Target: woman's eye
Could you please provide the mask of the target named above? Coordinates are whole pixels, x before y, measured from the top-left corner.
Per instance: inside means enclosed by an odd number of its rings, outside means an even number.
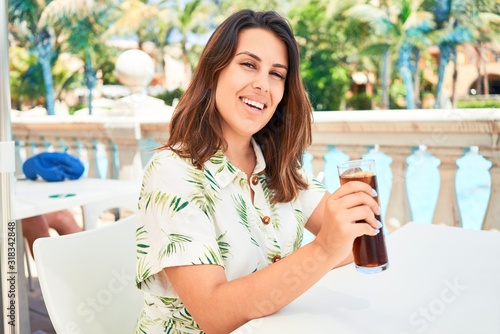
[[[255,67],[252,63],[247,62],[243,62],[242,65],[246,67],[252,68],[256,68]]]
[[[275,76],[280,79],[285,79],[285,76],[278,72],[273,72],[271,73],[274,77]]]

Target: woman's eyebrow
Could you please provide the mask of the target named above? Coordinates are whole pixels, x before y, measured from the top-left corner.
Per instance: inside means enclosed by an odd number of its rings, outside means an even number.
[[[253,58],[257,61],[261,62],[262,60],[260,57],[255,54],[248,51],[244,51],[237,53],[236,56],[241,55],[247,55]],[[273,67],[284,68],[282,69],[288,70],[288,67],[282,64],[278,63],[274,63],[273,66]]]

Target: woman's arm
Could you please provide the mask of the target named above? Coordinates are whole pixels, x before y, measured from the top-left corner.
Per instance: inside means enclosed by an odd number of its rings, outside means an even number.
[[[342,263],[351,252],[354,239],[362,234],[375,235],[379,230],[373,213],[378,211],[378,205],[372,197],[372,189],[362,182],[350,182],[337,190],[334,194],[326,196],[320,203],[311,216],[314,222],[324,216],[324,222],[313,241],[281,260],[263,269],[251,274],[228,282],[223,268],[216,265],[197,265],[170,267],[164,269],[179,296],[192,316],[206,333],[228,333],[252,319],[271,314],[284,307],[306,291],[334,267]],[[354,223],[359,220],[366,220],[368,224]],[[312,223],[314,229],[317,223]]]

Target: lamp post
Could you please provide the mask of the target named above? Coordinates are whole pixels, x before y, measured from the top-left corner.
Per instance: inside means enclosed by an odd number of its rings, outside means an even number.
[[[10,114],[11,110],[10,97],[8,46],[8,0],[1,0],[0,5],[0,196],[0,268],[2,304],[2,315],[3,333],[7,334],[16,333],[21,333],[19,310],[19,286],[18,267],[23,264],[18,264],[18,244],[23,241],[17,240],[17,235],[18,228],[13,215],[12,191],[13,187],[13,177],[15,169],[15,151],[12,139]]]

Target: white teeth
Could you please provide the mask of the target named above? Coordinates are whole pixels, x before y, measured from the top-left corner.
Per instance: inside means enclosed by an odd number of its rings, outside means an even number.
[[[265,105],[262,103],[261,103],[247,99],[248,98],[242,98],[242,101],[245,103],[255,107],[262,110],[263,109]]]

